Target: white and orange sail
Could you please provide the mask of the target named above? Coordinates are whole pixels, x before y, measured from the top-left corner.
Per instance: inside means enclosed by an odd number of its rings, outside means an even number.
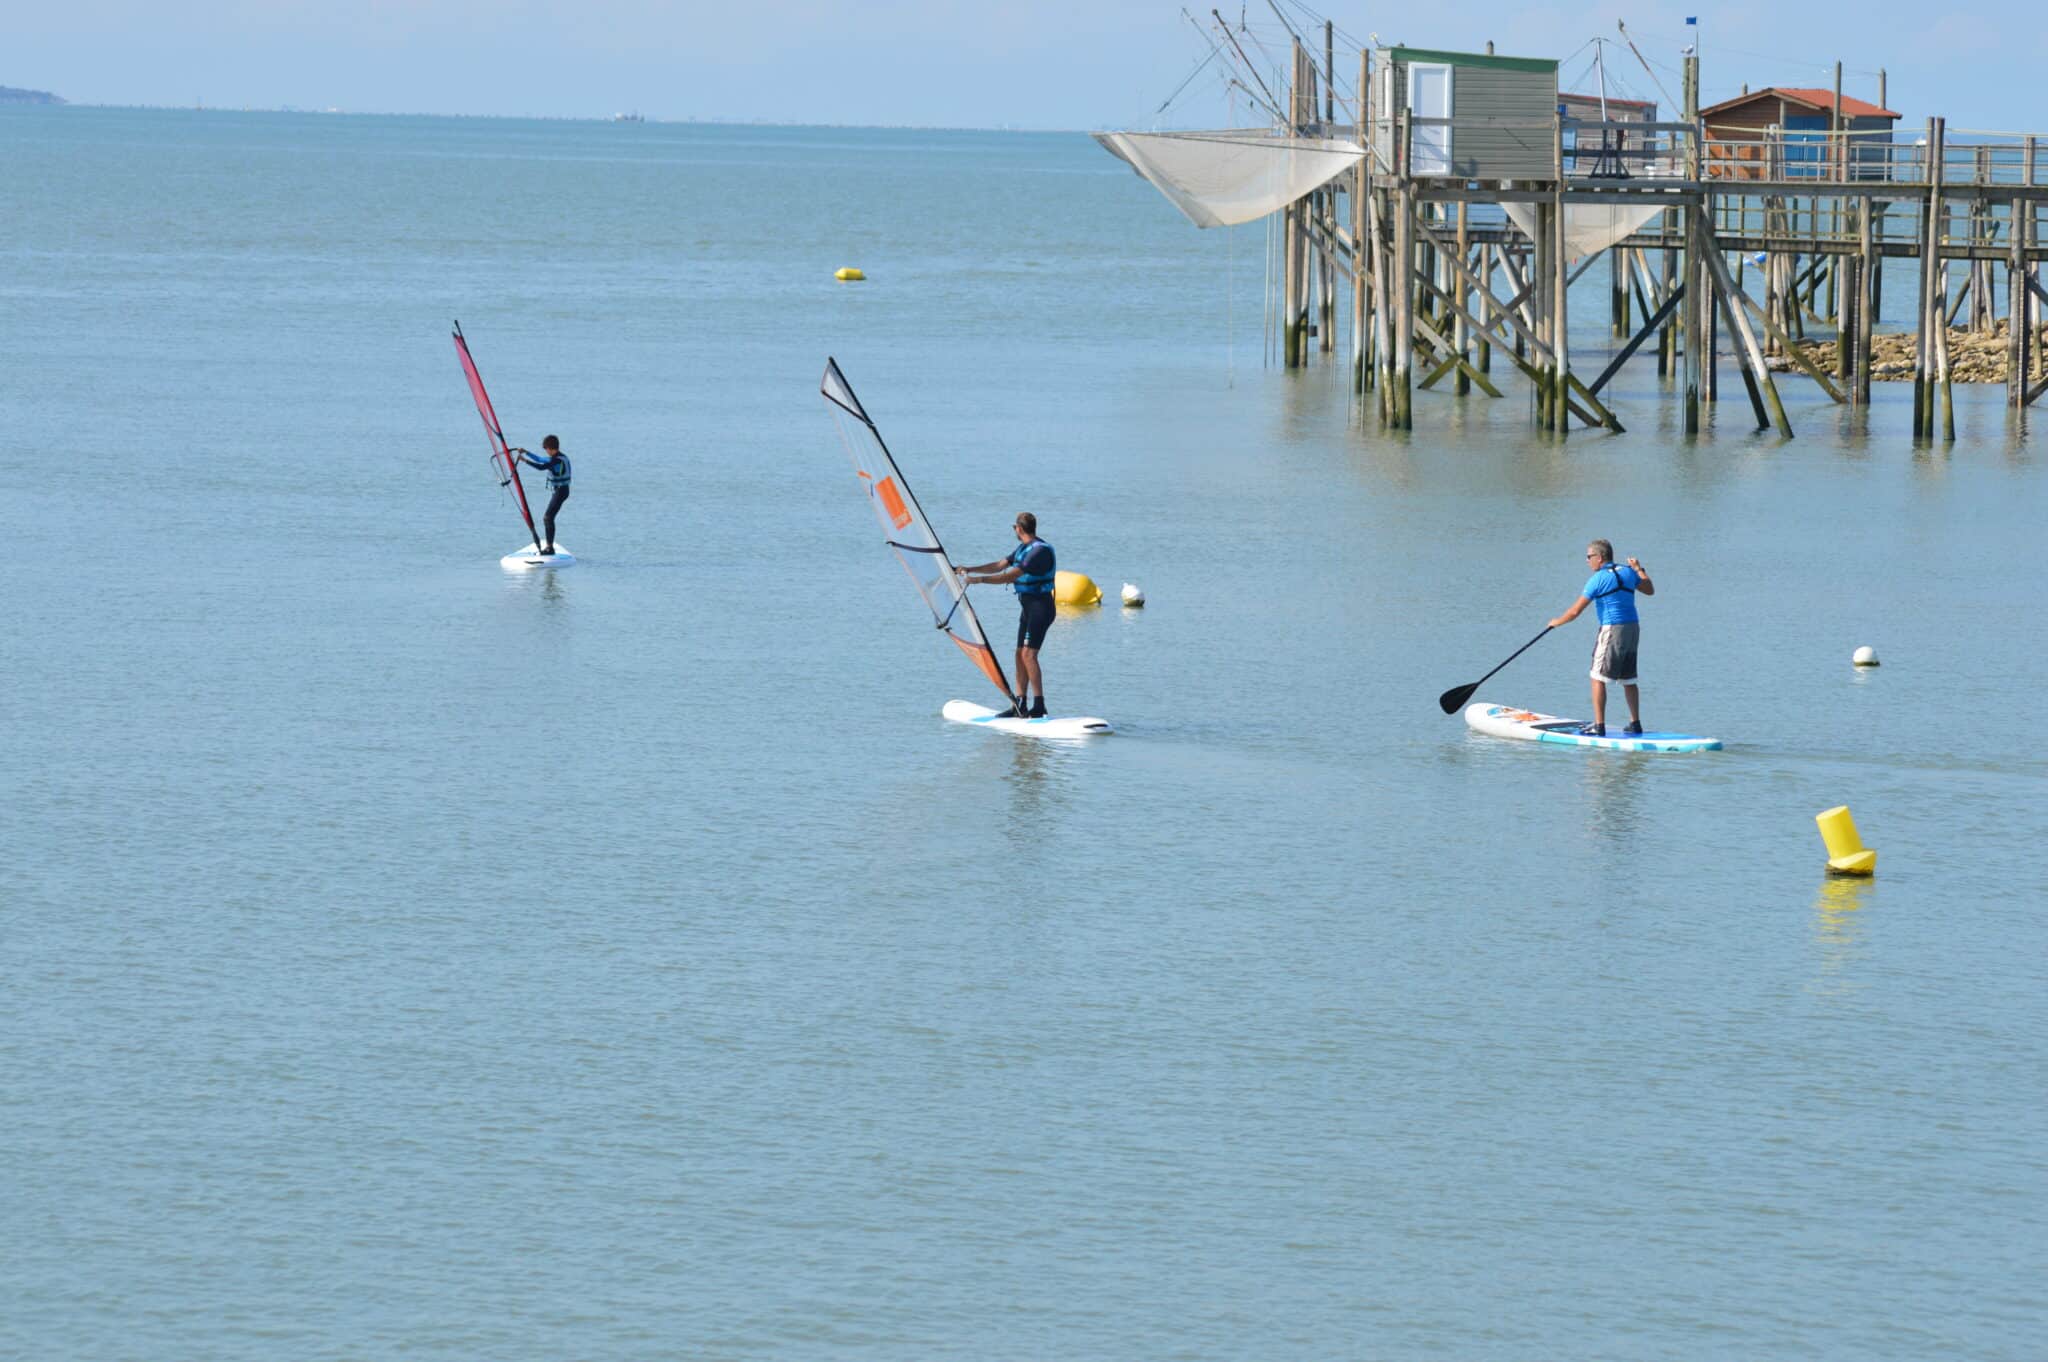
[[[967,596],[966,588],[872,421],[834,361],[828,358],[821,388],[869,502],[877,515],[885,541],[905,568],[931,612],[934,623],[1014,705],[1015,696]]]

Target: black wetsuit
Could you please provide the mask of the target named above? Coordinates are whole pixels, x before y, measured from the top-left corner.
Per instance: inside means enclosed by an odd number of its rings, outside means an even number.
[[[544,514],[543,529],[546,548],[552,552],[554,547],[556,514],[569,498],[571,489],[571,465],[566,455],[557,450],[552,456],[545,458],[536,457],[528,451],[521,451],[530,466],[546,471],[549,485],[554,491]]]

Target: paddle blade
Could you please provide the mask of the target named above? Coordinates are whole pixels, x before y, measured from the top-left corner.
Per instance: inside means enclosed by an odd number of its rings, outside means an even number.
[[[1473,683],[1446,691],[1439,697],[1439,703],[1443,713],[1449,715],[1458,712],[1465,704],[1476,690],[1479,683]]]

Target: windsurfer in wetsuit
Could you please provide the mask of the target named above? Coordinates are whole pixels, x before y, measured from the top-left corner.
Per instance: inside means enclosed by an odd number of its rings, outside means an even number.
[[[542,553],[551,554],[555,552],[555,524],[557,513],[569,497],[571,489],[571,468],[569,459],[561,452],[558,437],[552,433],[543,439],[543,449],[548,457],[542,458],[523,448],[516,450],[525,463],[548,474],[548,482],[552,495],[545,512],[543,525],[546,543]]]
[[[1047,717],[1038,652],[1057,613],[1053,595],[1056,567],[1053,547],[1037,537],[1035,514],[1022,511],[1012,524],[1019,544],[1006,558],[959,569],[965,583],[1013,584],[1021,606],[1016,658],[1020,689],[1016,704],[1004,717]]]

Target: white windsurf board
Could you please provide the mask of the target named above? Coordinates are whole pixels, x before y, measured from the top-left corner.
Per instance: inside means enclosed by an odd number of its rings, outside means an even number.
[[[575,555],[557,543],[556,552],[551,554],[543,553],[531,543],[522,548],[500,558],[501,566],[509,570],[520,570],[542,568],[561,568],[574,565],[576,561]]]
[[[1071,739],[1106,735],[1114,730],[1101,718],[1049,716],[1044,718],[997,717],[999,712],[964,700],[951,700],[943,707],[942,714],[948,720],[1031,737],[1054,739]]]

